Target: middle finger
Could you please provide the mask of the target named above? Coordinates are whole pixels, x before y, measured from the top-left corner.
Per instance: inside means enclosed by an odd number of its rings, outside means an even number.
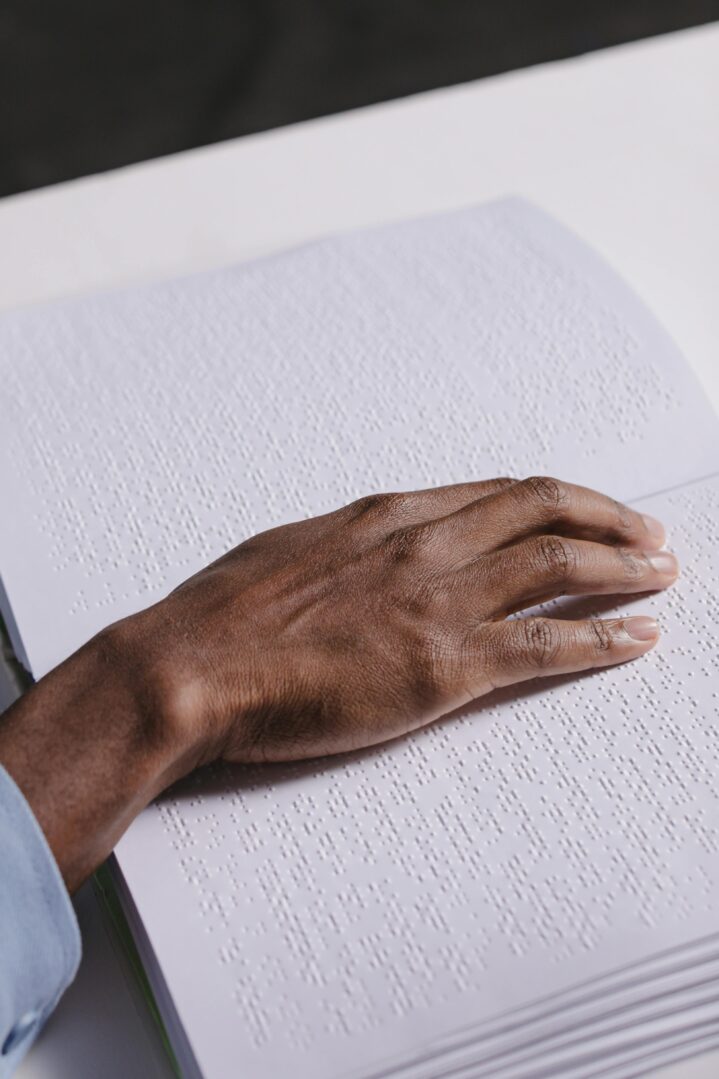
[[[678,564],[674,555],[666,551],[641,551],[551,535],[532,537],[484,556],[471,565],[464,567],[458,574],[460,592],[471,596],[473,590],[481,589],[483,611],[497,617],[564,595],[590,595],[630,593],[659,590],[671,584],[678,576]]]

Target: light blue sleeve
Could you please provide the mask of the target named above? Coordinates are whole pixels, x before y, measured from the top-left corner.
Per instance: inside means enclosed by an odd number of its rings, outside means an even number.
[[[0,1079],[11,1075],[77,970],[81,951],[79,928],[68,893],[43,833],[22,794],[5,769],[0,766]]]

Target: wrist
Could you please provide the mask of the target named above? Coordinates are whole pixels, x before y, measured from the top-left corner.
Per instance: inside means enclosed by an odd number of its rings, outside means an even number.
[[[168,785],[208,759],[209,751],[204,733],[206,705],[203,687],[191,668],[183,661],[173,635],[167,632],[163,613],[158,605],[116,623],[102,631],[86,645],[96,682],[102,684],[114,701],[122,702],[122,713],[128,749],[145,763],[142,772],[152,798]]]
[[[227,730],[242,711],[241,702],[233,699],[234,709],[222,705],[226,696],[216,684],[211,662],[197,640],[194,628],[186,623],[181,605],[173,594],[153,606],[110,627],[98,636],[96,643],[104,664],[122,671],[122,680],[133,696],[135,710],[148,748],[175,780],[195,768],[222,756]]]
[[[158,706],[152,675],[152,653],[147,650],[143,625],[130,619],[101,633],[28,691],[5,715],[0,729],[0,760],[16,781],[42,828],[70,891],[74,889],[101,863],[137,814],[164,788],[195,765],[195,746],[183,740]]]

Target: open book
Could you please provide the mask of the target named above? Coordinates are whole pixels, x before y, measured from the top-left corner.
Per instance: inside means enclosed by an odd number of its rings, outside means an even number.
[[[334,508],[362,494],[500,475],[552,474],[605,490],[663,519],[684,569],[678,585],[662,596],[623,599],[617,609],[657,614],[664,634],[655,652],[624,667],[504,691],[405,739],[356,755],[285,766],[208,769],[189,778],[144,812],[117,847],[113,870],[183,1074],[211,1079],[351,1079],[633,1075],[719,1043],[719,426],[693,375],[658,325],[607,267],[559,226],[517,199],[322,242],[279,256],[177,282],[12,314],[0,321],[0,476],[2,608],[19,657],[38,678],[105,624],[151,603],[211,559],[262,528]]]

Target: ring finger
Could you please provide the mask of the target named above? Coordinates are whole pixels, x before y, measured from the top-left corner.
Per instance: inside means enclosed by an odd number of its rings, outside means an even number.
[[[489,605],[492,616],[501,617],[518,610],[564,595],[618,594],[659,590],[668,587],[678,576],[678,564],[674,555],[666,551],[643,551],[551,535],[532,537],[484,556],[458,573],[461,593],[470,596],[480,585],[485,616]]]

